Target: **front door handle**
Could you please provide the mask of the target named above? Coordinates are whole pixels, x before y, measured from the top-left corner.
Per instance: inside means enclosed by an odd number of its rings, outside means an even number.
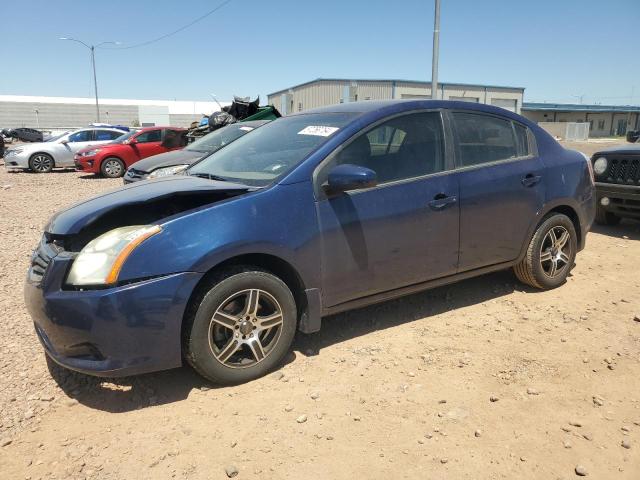
[[[442,210],[456,203],[458,198],[455,196],[448,196],[443,193],[438,193],[432,201],[428,202],[429,207],[434,210]]]
[[[523,186],[527,187],[531,187],[536,185],[536,184],[540,182],[541,178],[541,176],[529,173],[529,174],[522,178],[521,182]]]

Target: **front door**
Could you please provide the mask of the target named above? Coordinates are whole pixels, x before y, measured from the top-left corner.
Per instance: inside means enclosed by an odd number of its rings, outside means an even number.
[[[453,112],[455,130],[456,158],[458,170],[460,190],[460,272],[514,260],[518,257],[525,242],[532,222],[544,204],[545,193],[542,163],[535,153],[535,149],[529,139],[531,135],[526,126],[506,118],[474,112]]]
[[[136,142],[130,146],[134,149],[135,162],[136,161],[168,151],[162,145],[162,130],[160,129],[151,130],[145,131],[136,136]]]
[[[74,166],[74,157],[77,152],[92,145],[94,142],[94,130],[80,130],[69,135],[66,143],[59,143],[55,150],[54,158],[55,160],[56,166]]]
[[[348,144],[337,151],[322,164],[316,175],[317,211],[322,240],[323,303],[328,307],[359,298],[456,273],[458,256],[458,187],[455,175],[447,170],[441,112],[420,112],[398,116],[377,125],[358,135]],[[341,164],[355,164],[375,170],[378,180],[378,187],[343,193],[327,199],[321,187],[333,167]]]

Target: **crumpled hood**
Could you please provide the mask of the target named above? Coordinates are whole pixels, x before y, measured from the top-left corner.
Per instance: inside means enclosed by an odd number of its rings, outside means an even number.
[[[134,222],[128,225],[140,224],[140,221],[150,222],[193,208],[246,192],[254,188],[245,185],[216,181],[190,176],[178,175],[129,185],[76,204],[55,214],[45,228],[47,234],[60,235],[73,235],[104,219],[105,228],[97,228],[96,230],[105,230],[126,225],[125,214]]]
[[[166,167],[186,164],[190,165],[206,155],[208,153],[183,149],[163,153],[149,157],[132,164],[131,168],[143,172],[150,172],[156,169]]]

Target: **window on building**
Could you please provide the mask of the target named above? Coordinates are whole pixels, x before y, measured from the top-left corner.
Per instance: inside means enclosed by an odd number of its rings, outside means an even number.
[[[598,130],[604,130],[605,128],[605,121],[604,119],[600,119],[599,121],[598,119]]]
[[[302,111],[302,103],[300,102],[298,102],[298,111]]]
[[[449,96],[448,100],[457,101],[470,102],[475,103],[479,103],[479,98],[477,97],[457,96]]]
[[[453,116],[456,125],[457,137],[456,141],[460,158],[459,162],[460,166],[471,166],[518,157],[519,149],[511,122],[507,120],[482,114],[453,112]]]
[[[375,170],[379,184],[426,175],[444,170],[444,144],[440,114],[435,112],[424,112],[405,115],[390,120],[359,136],[335,156],[323,169],[320,175],[321,183],[333,166],[343,164],[354,164]]]

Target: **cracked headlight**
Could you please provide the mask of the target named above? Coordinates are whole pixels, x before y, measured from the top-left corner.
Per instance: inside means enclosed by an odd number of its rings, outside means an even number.
[[[90,242],[84,247],[74,261],[67,278],[67,283],[76,286],[99,285],[110,285],[116,283],[123,264],[131,253],[145,240],[161,231],[161,227],[156,225],[148,226],[130,226],[117,228],[101,235]]]
[[[174,166],[156,169],[149,174],[147,178],[150,179],[167,176],[175,175],[180,173],[186,170],[189,165],[178,165]]]

